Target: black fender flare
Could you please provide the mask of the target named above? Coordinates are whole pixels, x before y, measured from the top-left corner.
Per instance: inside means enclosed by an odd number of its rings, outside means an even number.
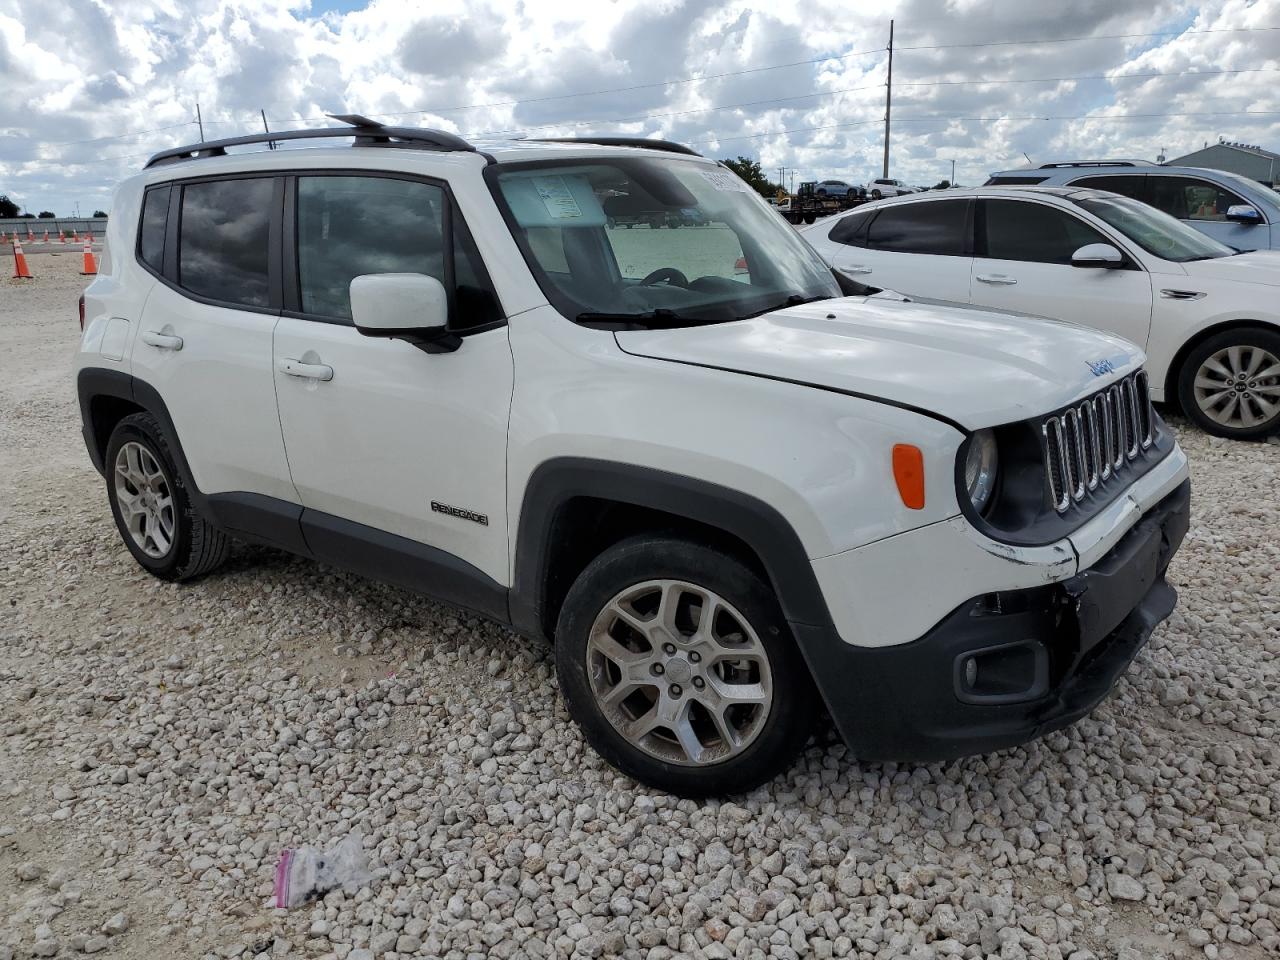
[[[583,497],[658,510],[717,528],[745,543],[762,562],[787,621],[821,627],[834,635],[834,626],[811,564],[793,527],[776,508],[757,498],[714,483],[653,468],[587,458],[567,457],[548,460],[537,467],[528,479],[522,503],[515,546],[513,578],[509,600],[511,624],[523,634],[543,640],[550,640],[545,624],[547,584],[557,512],[575,498]]]

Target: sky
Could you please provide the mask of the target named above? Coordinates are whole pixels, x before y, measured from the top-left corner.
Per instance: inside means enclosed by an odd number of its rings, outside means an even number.
[[[260,131],[264,110],[273,130],[326,124],[329,113],[360,113],[395,124],[443,128],[471,138],[605,134],[663,137],[691,144],[706,156],[757,158],[768,172],[795,170],[794,180],[840,179],[861,184],[881,174],[889,20],[895,21],[890,176],[927,186],[954,175],[963,184],[981,183],[993,170],[1080,158],[1177,156],[1223,137],[1280,150],[1280,0],[1221,0],[1217,2],[1094,0],[895,0],[875,5],[836,0],[725,0],[435,0],[430,4],[389,0],[0,0],[0,191],[32,212],[110,209],[112,187],[160,148],[199,141],[197,102],[207,140]]]

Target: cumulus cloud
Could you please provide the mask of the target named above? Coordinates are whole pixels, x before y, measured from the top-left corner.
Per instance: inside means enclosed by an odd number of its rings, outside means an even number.
[[[196,140],[195,107],[199,102],[208,138],[260,130],[262,109],[275,129],[327,122],[324,114],[351,112],[476,135],[570,135],[590,132],[661,136],[692,143],[712,157],[753,156],[768,170],[795,168],[799,179],[865,180],[880,174],[888,19],[896,19],[891,175],[929,185],[948,175],[954,159],[961,183],[981,182],[990,171],[1026,162],[1085,157],[1178,155],[1220,135],[1280,148],[1280,31],[1242,28],[1280,27],[1280,0],[1156,0],[1140,5],[1091,0],[1048,6],[1016,0],[894,0],[873,11],[836,0],[787,5],[747,0],[619,0],[613,3],[567,3],[563,0],[435,0],[428,13],[408,0],[0,0],[0,190],[35,208],[108,207],[111,186],[158,149]]]

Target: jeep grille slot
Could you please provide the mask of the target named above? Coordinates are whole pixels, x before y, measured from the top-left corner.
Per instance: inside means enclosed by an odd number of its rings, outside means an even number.
[[[1140,370],[1078,404],[1044,420],[1041,431],[1044,442],[1044,464],[1049,498],[1055,510],[1061,514],[1122,471],[1126,464],[1151,447],[1155,440],[1155,418],[1150,398],[1147,373]]]

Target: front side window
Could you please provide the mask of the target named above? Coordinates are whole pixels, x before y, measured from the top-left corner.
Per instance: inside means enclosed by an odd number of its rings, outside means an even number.
[[[268,251],[269,247],[269,226],[273,181],[267,177],[238,180],[232,179],[190,184],[183,187],[178,265],[180,286],[196,295],[232,304],[257,307],[269,307]]]
[[[1102,234],[1071,213],[1043,203],[1003,199],[980,200],[977,219],[976,256],[992,259],[1069,265],[1076,250],[1088,244],[1109,242]]]
[[[142,260],[155,271],[163,272],[163,259],[171,186],[167,185],[148,189],[145,194],[141,221],[138,250]]]
[[[1150,253],[1167,260],[1181,262],[1232,256],[1232,249],[1149,205],[1126,198],[1112,198],[1088,198],[1075,201],[1080,207],[1096,216]]]
[[[475,249],[460,220],[452,225],[453,240],[446,240],[446,206],[449,201],[442,187],[418,181],[374,176],[300,176],[297,183],[297,261],[301,312],[317,317],[350,322],[352,318],[349,290],[351,281],[357,276],[384,273],[420,273],[433,277],[446,286],[455,283],[451,328],[477,326],[499,319],[496,302]]]
[[[762,313],[798,302],[840,296],[832,274],[812,250],[750,187],[726,170],[700,162],[674,158],[620,157],[588,162],[551,160],[491,167],[495,195],[543,292],[563,315],[586,322],[614,321],[664,325],[722,322]]]
[[[1156,208],[1179,220],[1206,221],[1225,221],[1228,207],[1247,203],[1237,195],[1209,181],[1191,177],[1153,176],[1149,178],[1150,192],[1147,201]]]
[[[955,256],[963,255],[964,247],[967,200],[948,200],[931,202],[913,202],[883,208],[871,223],[867,233],[866,244],[869,248],[893,252]]]

